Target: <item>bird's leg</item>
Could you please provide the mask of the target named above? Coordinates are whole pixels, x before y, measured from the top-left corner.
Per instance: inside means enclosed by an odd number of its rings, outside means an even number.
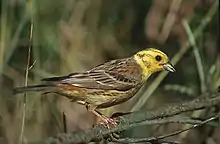
[[[97,117],[102,118],[100,119],[104,122],[101,124],[106,124],[107,126],[111,125],[116,126],[118,125],[116,119],[107,117],[108,116],[103,115],[103,114],[96,110],[96,107],[89,105],[87,105],[87,109],[95,114]]]
[[[98,111],[96,110],[91,111],[97,116],[103,120],[101,121],[105,122],[101,124],[107,124],[107,127],[110,123],[110,125],[117,126],[118,125],[116,119],[112,118],[110,118],[104,115]]]

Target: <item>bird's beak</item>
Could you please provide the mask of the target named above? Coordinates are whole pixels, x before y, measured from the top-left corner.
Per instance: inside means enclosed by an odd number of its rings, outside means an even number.
[[[164,64],[163,63],[163,68],[168,71],[171,72],[175,72],[176,70],[175,69],[169,61],[168,63]]]

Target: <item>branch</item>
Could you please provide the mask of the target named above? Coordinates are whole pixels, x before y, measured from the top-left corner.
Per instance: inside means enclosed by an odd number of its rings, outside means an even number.
[[[193,100],[185,102],[179,103],[170,104],[154,110],[133,112],[122,116],[117,116],[116,118],[118,119],[119,123],[118,127],[113,127],[107,128],[102,125],[97,125],[93,128],[87,130],[75,132],[70,132],[65,134],[63,133],[53,137],[48,138],[44,143],[49,144],[59,144],[63,143],[68,144],[73,144],[84,143],[93,141],[97,141],[101,140],[111,134],[115,132],[119,132],[125,130],[127,130],[140,125],[143,121],[146,125],[155,124],[155,120],[158,120],[171,117],[185,112],[211,107],[216,105],[220,103],[220,92],[216,92],[214,93],[208,93],[204,94]],[[160,123],[162,123],[161,120]]]
[[[133,139],[128,138],[116,139],[112,140],[115,142],[126,143],[133,143],[148,142],[157,142],[161,143],[161,141],[159,140],[169,137],[174,136],[176,135],[184,132],[195,128],[207,123],[218,118],[219,118],[220,114],[220,113],[218,114],[217,115],[207,119],[207,120],[204,121],[200,123],[194,125],[188,128],[180,130],[175,131],[175,132],[160,136],[156,137],[141,138]],[[173,143],[177,143],[175,142],[170,142]],[[168,143],[170,143],[169,141]]]
[[[30,32],[29,35],[29,43],[27,57],[27,63],[25,73],[25,86],[29,85],[28,84],[29,70],[31,69],[30,66],[31,52],[31,48],[33,40],[33,23],[34,25],[32,16],[31,14]],[[19,138],[19,143],[22,144],[23,144],[24,138],[25,126],[26,118],[27,102],[27,95],[28,94],[24,93],[23,100],[22,114],[21,129],[21,130]],[[31,11],[32,9],[32,1],[30,0],[28,3],[28,5]]]

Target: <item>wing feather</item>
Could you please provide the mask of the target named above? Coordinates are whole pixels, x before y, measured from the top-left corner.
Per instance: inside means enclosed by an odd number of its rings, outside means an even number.
[[[101,71],[89,72],[89,71],[85,73],[80,73],[67,76],[59,77],[54,77],[50,78],[42,79],[43,82],[56,84],[65,83],[73,85],[79,87],[81,87],[93,89],[100,89],[109,90],[113,89],[122,90],[127,90],[133,87],[134,87],[135,82],[130,80],[127,78],[121,75],[109,73],[104,72],[106,71]]]
[[[139,81],[138,80],[140,79],[136,79],[130,75],[119,71],[123,69],[122,65],[126,64],[126,61],[114,61],[116,60],[103,64],[105,65],[101,65],[83,73],[73,73],[67,76],[59,77],[55,77],[43,79],[41,80],[45,83],[49,83],[58,84],[63,83],[70,84],[74,86],[86,88],[95,89],[111,90],[114,89],[124,91],[128,90],[136,86],[136,85]]]

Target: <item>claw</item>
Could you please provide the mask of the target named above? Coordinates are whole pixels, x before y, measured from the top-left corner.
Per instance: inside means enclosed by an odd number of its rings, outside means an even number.
[[[92,112],[103,121],[101,124],[106,125],[109,129],[111,125],[112,126],[116,127],[118,124],[117,122],[119,121],[115,118],[110,118],[104,115],[95,109],[96,107],[93,106],[89,104],[87,104],[86,107],[88,110]]]
[[[101,118],[103,122],[100,124],[107,125],[108,129],[110,125],[116,127],[118,124],[116,119],[114,118],[109,118],[103,115],[102,116]]]

